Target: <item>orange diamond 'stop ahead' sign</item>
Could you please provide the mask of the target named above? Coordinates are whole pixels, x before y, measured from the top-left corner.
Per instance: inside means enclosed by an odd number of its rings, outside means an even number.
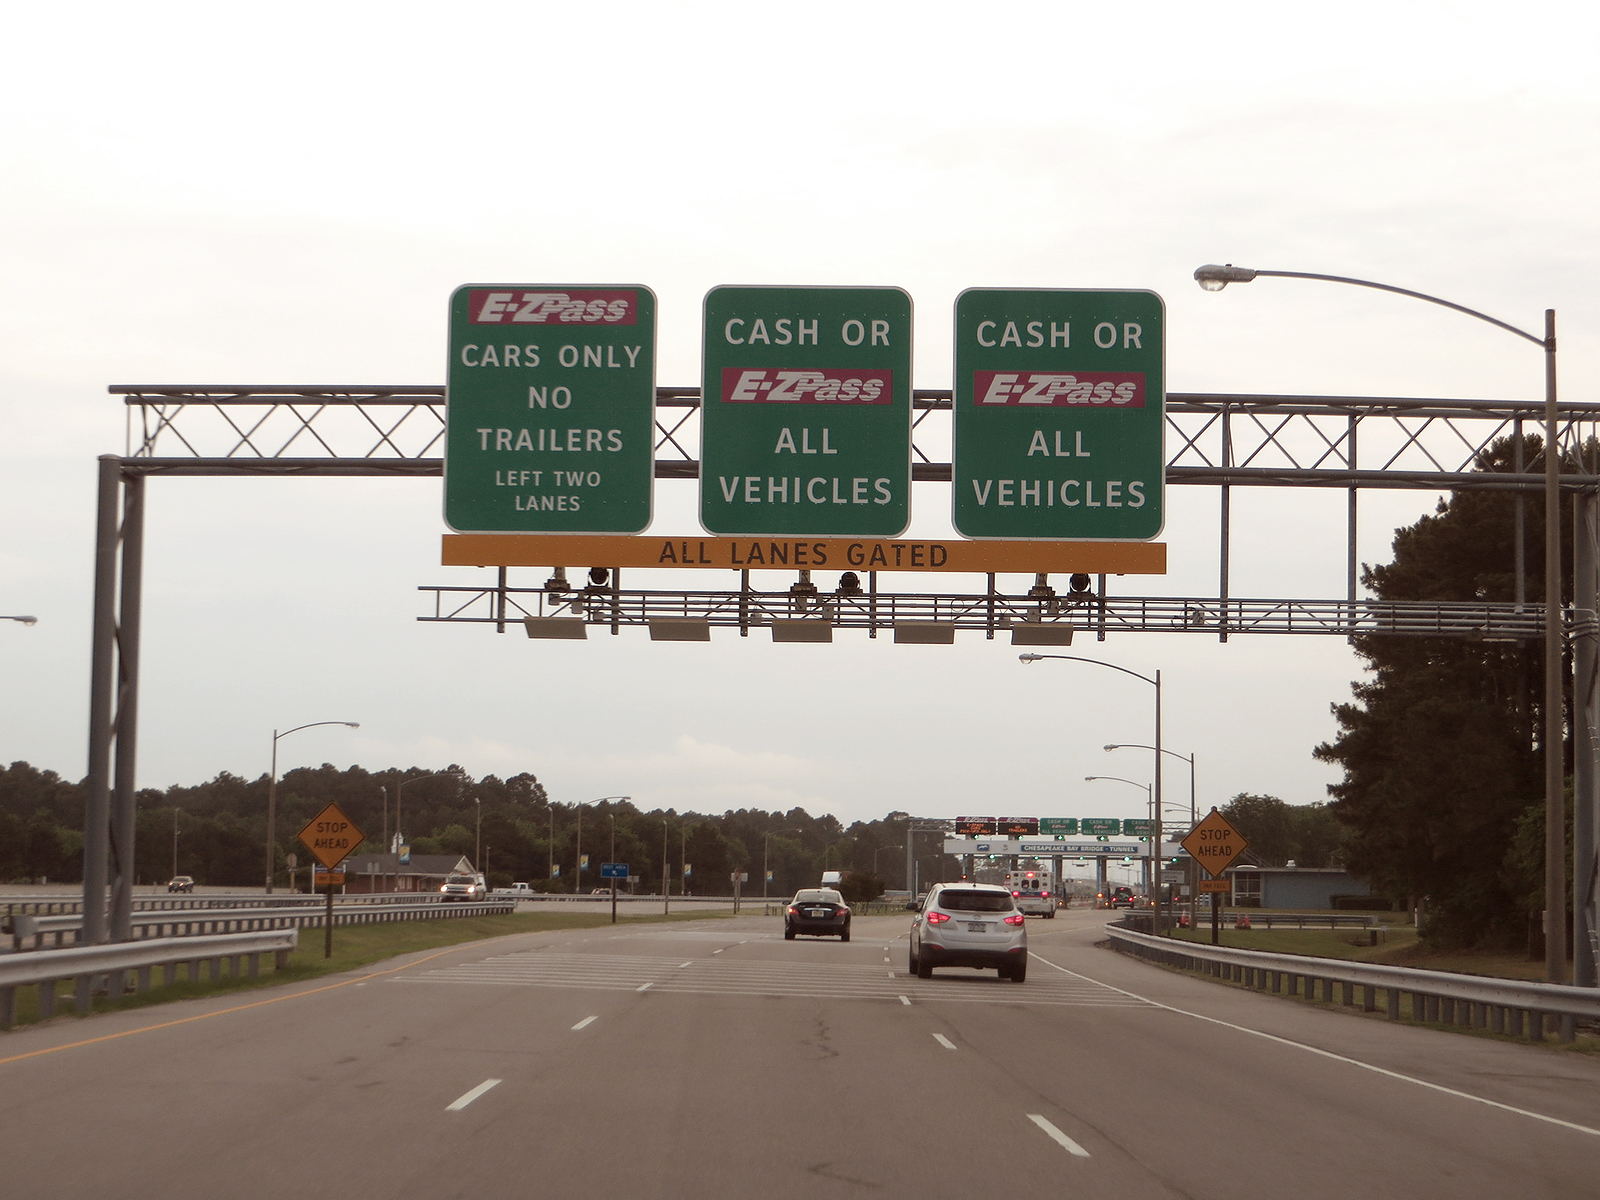
[[[1181,843],[1195,861],[1213,877],[1219,877],[1248,848],[1248,843],[1224,816],[1213,808]]]
[[[298,838],[324,867],[331,869],[354,852],[364,839],[364,833],[334,804],[330,804],[300,831]]]

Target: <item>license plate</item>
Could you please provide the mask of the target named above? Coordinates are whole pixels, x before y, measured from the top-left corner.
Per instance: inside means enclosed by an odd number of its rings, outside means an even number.
[[[809,911],[809,916],[813,918],[827,918],[832,915],[829,910],[815,909]]]
[[[988,931],[989,927],[988,923],[978,922],[968,922],[967,927],[970,932],[980,933]]]

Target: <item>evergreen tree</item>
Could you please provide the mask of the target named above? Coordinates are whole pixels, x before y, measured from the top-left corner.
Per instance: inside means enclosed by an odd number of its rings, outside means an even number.
[[[1318,759],[1343,766],[1344,781],[1330,786],[1333,813],[1346,829],[1345,860],[1350,869],[1370,879],[1375,891],[1399,898],[1428,896],[1431,920],[1424,934],[1440,945],[1510,944],[1525,934],[1528,906],[1542,906],[1542,898],[1527,891],[1505,861],[1520,818],[1542,793],[1542,645],[1363,634],[1354,641],[1370,677],[1353,685],[1355,702],[1332,706],[1341,732],[1313,752]],[[1514,598],[1514,497],[1506,491],[1463,490],[1440,502],[1436,512],[1396,532],[1393,563],[1366,568],[1363,580],[1381,600],[1511,602]],[[1526,595],[1530,604],[1543,601],[1543,504],[1532,496],[1525,505]],[[1481,457],[1478,470],[1508,472],[1512,458],[1510,440],[1499,441]],[[1525,460],[1535,469],[1541,442],[1529,436]]]

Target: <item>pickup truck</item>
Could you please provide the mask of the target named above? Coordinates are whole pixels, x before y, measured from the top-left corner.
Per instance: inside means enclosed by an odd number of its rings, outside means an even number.
[[[441,899],[448,901],[471,901],[482,900],[487,897],[487,888],[483,874],[452,873],[448,876],[446,882],[440,887]]]

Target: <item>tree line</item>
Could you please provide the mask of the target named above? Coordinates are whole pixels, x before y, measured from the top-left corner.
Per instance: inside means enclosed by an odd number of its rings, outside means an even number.
[[[845,826],[831,814],[742,810],[705,814],[664,809],[642,810],[625,800],[574,805],[553,800],[534,774],[474,778],[457,765],[372,771],[328,765],[285,771],[276,785],[275,879],[287,885],[287,856],[295,853],[303,869],[308,856],[295,834],[330,802],[335,803],[367,835],[359,853],[383,853],[396,832],[403,833],[412,855],[459,854],[483,869],[494,887],[525,880],[538,891],[586,891],[598,886],[601,861],[627,862],[639,891],[660,892],[664,872],[676,893],[727,895],[733,871],[748,873],[745,895],[762,894],[763,864],[773,872],[768,894],[781,896],[818,883],[824,869],[853,872],[853,893],[903,886],[905,813]],[[265,881],[268,778],[246,779],[224,772],[206,783],[138,791],[134,877],[146,885],[183,873],[211,886],[258,886]],[[0,880],[81,881],[85,787],[20,761],[0,770]],[[918,847],[930,877],[937,877],[945,860],[937,836],[924,833]],[[580,822],[582,852],[589,864],[578,874]]]

